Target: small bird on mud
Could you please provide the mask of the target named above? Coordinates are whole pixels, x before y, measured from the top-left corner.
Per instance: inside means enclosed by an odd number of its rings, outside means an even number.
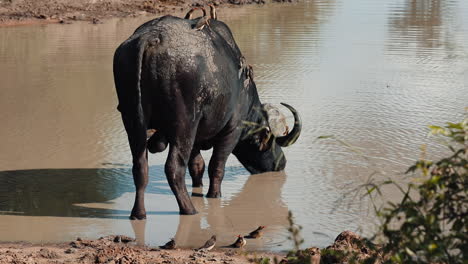
[[[113,241],[116,243],[121,243],[119,242],[126,243],[132,242],[136,241],[136,239],[126,236],[122,235],[118,235],[114,237]]]
[[[209,240],[205,242],[205,244],[201,247],[197,249],[200,250],[208,250],[208,251],[212,249],[213,249],[214,245],[215,247],[216,241],[216,235],[213,235]]]
[[[239,236],[238,234],[237,239],[234,243],[230,245],[230,247],[237,248],[241,248],[245,246],[246,245],[246,241],[240,234]]]
[[[249,233],[249,235],[243,237],[246,238],[258,238],[262,236],[263,235],[263,231],[262,230],[266,227],[264,226],[259,226],[257,229]]]
[[[159,247],[162,249],[175,249],[176,247],[175,239],[174,238],[170,238],[172,239],[164,245]]]
[[[209,4],[210,10],[210,15],[211,19],[216,20],[217,20],[217,15],[216,10],[213,4]]]
[[[196,30],[201,30],[206,26],[210,27],[209,26],[209,22],[211,18],[207,16],[205,8],[201,8],[203,12],[203,17],[200,18],[196,24],[194,28]]]
[[[192,19],[192,16],[194,11],[200,9],[196,7],[195,7],[191,9],[190,9],[185,16],[184,19]]]
[[[101,24],[104,22],[102,22],[97,18],[92,18],[92,24]]]

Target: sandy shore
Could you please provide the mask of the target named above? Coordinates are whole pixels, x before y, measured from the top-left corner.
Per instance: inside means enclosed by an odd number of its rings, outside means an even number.
[[[94,23],[99,23],[103,19],[114,17],[132,17],[147,14],[155,14],[155,15],[184,13],[192,6],[198,6],[213,3],[217,6],[223,8],[251,4],[264,4],[266,0],[200,0],[198,1],[188,0],[86,0],[0,0],[0,26],[6,26],[30,24],[57,23],[69,23],[73,21],[90,21]],[[267,0],[277,2],[290,2],[293,0]]]

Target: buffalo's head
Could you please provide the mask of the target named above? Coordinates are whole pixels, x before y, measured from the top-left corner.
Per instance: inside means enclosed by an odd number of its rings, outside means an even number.
[[[256,122],[245,122],[245,133],[233,152],[246,169],[253,174],[274,171],[279,171],[284,169],[286,164],[286,159],[281,147],[286,147],[292,145],[298,138],[301,132],[302,124],[299,114],[293,107],[284,103],[280,103],[292,111],[295,121],[294,126],[290,133],[286,124],[284,116],[279,112],[277,108],[270,105],[263,105]]]

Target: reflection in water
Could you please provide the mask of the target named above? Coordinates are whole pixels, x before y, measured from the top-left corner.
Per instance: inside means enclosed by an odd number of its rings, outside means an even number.
[[[71,218],[62,221],[64,225],[72,223],[78,218],[99,218],[130,222],[134,235],[140,244],[149,243],[145,239],[146,221],[127,221],[130,211],[126,207],[130,206],[133,196],[122,196],[135,190],[129,168],[104,169],[47,169],[0,172],[0,215],[20,216],[31,221],[33,216],[64,217]],[[286,178],[285,173],[270,173],[250,176],[240,191],[228,199],[209,199],[195,195],[192,199],[200,214],[192,216],[179,216],[177,208],[172,208],[176,211],[152,210],[147,211],[149,218],[157,215],[172,216],[179,219],[175,239],[180,247],[196,247],[208,233],[217,234],[220,243],[227,243],[238,233],[242,234],[259,225],[267,225],[271,234],[267,239],[250,243],[257,248],[267,248],[261,243],[271,243],[284,240],[281,230],[286,225],[287,209],[281,198],[281,190]],[[160,204],[166,199],[173,199],[172,194],[163,176],[163,166],[152,166],[147,195],[155,194],[150,202],[156,208],[168,208]],[[228,167],[225,182],[235,181],[237,176],[244,171],[240,167],[234,168]],[[18,240],[16,229],[1,231],[3,240]],[[98,227],[94,234],[105,234],[106,230]],[[161,243],[168,237],[160,237],[155,241],[149,240],[153,243]],[[193,193],[202,193],[201,188],[196,188]],[[169,225],[176,225],[178,221],[171,221]],[[119,203],[108,203],[119,198]],[[51,234],[46,240],[53,239]],[[120,209],[122,205],[126,206],[124,210]],[[114,230],[113,233],[125,231]],[[68,237],[67,233],[61,236]],[[164,198],[160,202],[158,198]]]
[[[130,221],[134,235],[137,244],[142,246],[146,244],[145,241],[145,236],[146,224],[147,220],[145,219],[143,220],[138,220]]]
[[[111,153],[126,147],[125,138],[116,135],[124,132],[116,106],[116,98],[112,81],[112,51],[116,42],[105,32],[111,32],[115,35],[115,25],[103,25],[100,29],[77,24],[66,26],[54,25],[2,28],[0,32],[0,73],[2,81],[0,95],[0,123],[4,129],[0,129],[0,170],[7,170],[37,168],[94,168]]]
[[[456,37],[451,29],[447,24],[451,24],[456,23],[454,19],[457,8],[457,1],[431,0],[406,0],[402,6],[392,10],[389,23],[390,37],[393,41],[389,43],[389,50],[398,50],[405,49],[408,42],[416,44],[420,53],[425,53],[435,49],[442,48],[449,52],[455,48],[454,38]]]
[[[415,123],[434,124],[438,122],[444,122],[449,121],[447,113],[454,112],[460,113],[465,105],[454,98],[462,98],[466,92],[467,84],[463,76],[467,68],[463,31],[460,20],[467,15],[466,1],[420,0],[406,0],[390,10],[388,18],[388,34],[386,42],[386,61],[392,65],[391,71],[393,84],[391,92],[401,94],[399,103],[404,105],[411,113],[419,113],[419,117],[411,119]]]
[[[287,223],[288,209],[280,198],[281,190],[286,178],[284,173],[264,173],[266,174],[253,175],[246,181],[240,192],[236,194],[229,200],[213,199],[205,199],[197,195],[192,198],[194,205],[200,213],[192,216],[179,216],[179,223],[175,235],[170,235],[158,241],[159,244],[165,243],[164,239],[169,240],[170,237],[174,237],[179,247],[187,247],[191,248],[198,247],[208,238],[213,234],[217,234],[218,245],[229,245],[238,234],[244,235],[261,225],[267,225],[265,238],[256,240],[249,240],[247,248],[265,249],[284,244],[286,237],[284,227]],[[144,221],[132,221],[132,228],[138,243],[143,244],[150,242],[145,239],[145,229],[149,227],[146,220]]]
[[[450,32],[444,32],[444,19],[448,20],[453,13],[451,9],[455,8],[453,2],[438,0],[406,0],[405,4],[400,8],[393,11],[394,16],[390,18],[389,26],[392,35],[400,35],[401,38],[415,38],[416,42],[423,48],[438,48],[445,45],[450,45],[450,36],[445,36],[442,34]],[[395,43],[392,45],[396,45],[399,43]]]
[[[283,5],[275,5],[270,8],[254,8],[250,11],[254,16],[248,14],[234,18],[230,25],[239,46],[247,60],[254,67],[256,84],[263,101],[269,101],[273,98],[281,98],[298,92],[297,88],[293,86],[295,80],[304,78],[316,70],[320,62],[312,57],[320,56],[318,48],[322,42],[321,28],[332,16],[336,6],[335,0],[312,0],[296,5],[288,6],[286,10]],[[303,63],[308,67],[296,67]]]
[[[5,214],[32,216],[86,217],[107,218],[128,218],[130,211],[125,210],[85,207],[79,204],[102,203],[121,197],[125,193],[132,193],[135,189],[132,176],[131,167],[125,168],[76,169],[47,169],[4,171],[0,172],[0,215]],[[168,196],[172,197],[172,192],[169,188],[164,173],[164,166],[158,165],[149,167],[149,182],[145,193]],[[225,180],[228,184],[245,171],[238,166],[226,168]],[[178,214],[177,208],[170,212],[148,212],[148,214]],[[128,201],[129,208],[132,201]]]
[[[180,221],[175,238],[180,245],[196,247],[200,242],[197,238],[204,238],[211,234],[216,234],[221,241],[225,240],[227,243],[239,234],[243,235],[261,225],[266,225],[274,238],[270,237],[270,246],[273,246],[271,241],[278,241],[277,235],[273,231],[281,231],[287,224],[288,209],[281,199],[281,192],[287,176],[283,173],[268,173],[250,176],[240,191],[227,201],[219,199],[209,199],[205,200],[200,197],[193,197],[193,202],[197,208],[203,208],[198,215],[192,216],[180,216]],[[254,244],[265,243],[266,239],[253,242]],[[265,246],[256,245],[264,249]],[[209,202],[204,205],[205,201]]]
[[[8,214],[30,216],[88,217],[115,218],[125,214],[125,220],[131,212],[127,210],[103,209],[83,207],[77,204],[90,203],[104,203],[119,197],[126,192],[133,192],[135,188],[132,181],[131,169],[125,168],[104,169],[47,169],[8,171],[0,172],[0,214]],[[160,179],[152,179],[149,183],[147,192],[156,194],[171,195],[171,191],[166,188],[167,184]],[[163,166],[151,166],[152,174],[163,175]]]

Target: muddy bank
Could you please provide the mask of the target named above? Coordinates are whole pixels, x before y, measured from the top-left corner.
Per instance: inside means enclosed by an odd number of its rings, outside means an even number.
[[[358,235],[349,231],[345,231],[338,235],[334,243],[324,249],[313,247],[293,253],[286,254],[278,253],[252,252],[241,249],[221,247],[210,251],[199,251],[188,249],[181,249],[163,250],[159,248],[137,245],[134,239],[126,236],[108,236],[93,240],[78,239],[69,243],[51,244],[0,243],[0,264],[13,263],[130,263],[221,263],[252,263],[268,258],[272,264],[274,259],[284,264],[289,263],[347,263],[351,258],[360,262],[372,259],[377,263],[381,262],[382,258],[377,252],[369,248],[368,243]]]
[[[75,241],[68,243],[37,245],[39,244],[15,243],[0,243],[0,264],[13,263],[119,263],[199,263],[251,263],[257,257],[282,257],[278,254],[268,253],[248,253],[240,249],[218,249],[211,251],[196,251],[188,249],[182,249],[164,250],[136,245],[131,238],[120,236],[108,236],[95,240],[83,240],[79,238]]]
[[[213,3],[219,7],[230,7],[251,4],[264,4],[266,0],[199,0],[195,1],[189,0],[166,0],[162,1],[152,0],[61,0],[0,0],[0,25],[12,25],[46,23],[69,23],[73,21],[89,21],[93,23],[99,23],[103,19],[113,17],[119,17],[136,16],[146,14],[153,14],[157,15],[168,14],[178,15],[185,12],[192,6],[199,6]],[[293,0],[268,0],[276,2],[290,2]]]

